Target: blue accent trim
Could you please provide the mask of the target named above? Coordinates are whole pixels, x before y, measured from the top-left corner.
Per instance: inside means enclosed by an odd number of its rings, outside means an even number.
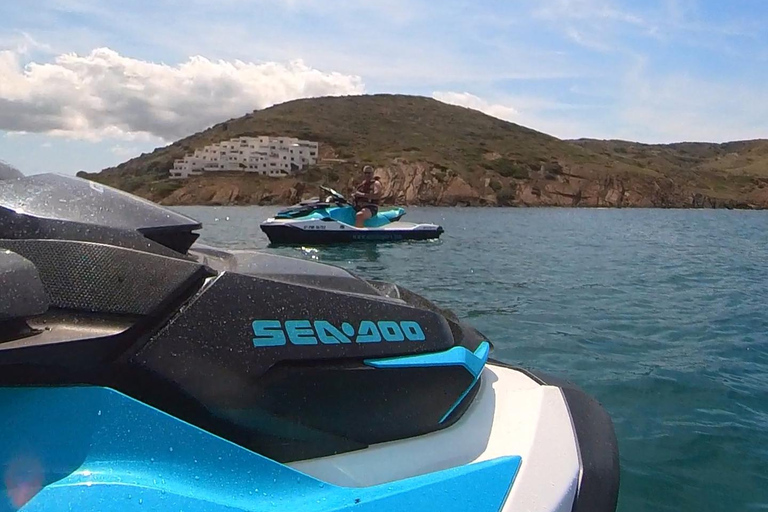
[[[364,360],[365,364],[377,368],[397,368],[420,367],[451,366],[464,366],[473,377],[473,381],[448,410],[441,419],[440,423],[444,422],[458,406],[478,382],[483,368],[487,361],[490,351],[490,344],[484,340],[473,353],[464,347],[455,347],[443,352],[395,357],[382,359]]]
[[[389,511],[438,510],[442,512],[477,511],[500,511],[521,465],[520,456],[505,457],[366,488],[349,488],[330,485],[229,442],[111,389],[94,387],[67,387],[63,388],[0,388],[0,416],[5,419],[0,425],[0,471],[3,475],[0,512],[35,512],[57,510],[98,510],[103,512],[183,510],[187,512],[328,511],[382,512]],[[28,500],[14,506],[11,500],[24,498]],[[4,487],[9,480],[17,483],[10,488]]]
[[[482,368],[475,374],[472,382],[462,394],[443,416],[439,423],[444,423],[447,419],[475,386],[480,378]],[[475,356],[482,359],[484,366],[487,361],[490,351],[490,345],[488,342],[484,342],[475,350]]]
[[[452,366],[464,366],[475,379],[479,376],[487,360],[491,348],[487,341],[483,341],[477,348],[474,353],[464,347],[458,346],[442,352],[394,357],[390,358],[364,360],[365,364],[377,368],[396,368],[419,367]]]
[[[440,424],[444,423],[447,419],[464,399],[469,393],[477,383],[479,379],[479,375],[473,379],[473,380],[467,388],[452,405],[439,421]]]
[[[334,206],[318,208],[302,215],[297,212],[283,211],[276,213],[275,218],[304,220],[309,219],[332,219],[351,226],[355,225],[356,212],[353,206],[347,205],[344,206]],[[381,210],[374,216],[365,221],[364,226],[370,228],[375,228],[384,226],[389,224],[400,218],[406,214],[405,210],[401,207],[395,207],[388,210]]]

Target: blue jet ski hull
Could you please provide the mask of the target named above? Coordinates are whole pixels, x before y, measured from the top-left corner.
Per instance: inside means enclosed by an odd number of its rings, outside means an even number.
[[[357,242],[388,242],[410,240],[425,240],[439,238],[444,231],[441,226],[427,223],[421,224],[400,221],[405,214],[405,209],[399,208],[379,211],[376,215],[366,221],[363,228],[356,228],[355,223],[355,209],[348,205],[337,205],[322,203],[311,203],[296,206],[279,212],[275,217],[266,220],[259,226],[273,244],[284,244],[288,245],[305,244],[313,245],[324,244],[339,244]]]

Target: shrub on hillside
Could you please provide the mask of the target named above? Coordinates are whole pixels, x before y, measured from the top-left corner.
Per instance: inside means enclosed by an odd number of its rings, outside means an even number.
[[[509,205],[513,203],[516,198],[516,191],[515,187],[508,187],[503,188],[496,193],[498,204],[503,205]]]
[[[529,177],[529,172],[524,166],[512,160],[505,158],[500,158],[490,162],[490,169],[496,172],[500,175],[504,177],[519,179],[525,179]]]

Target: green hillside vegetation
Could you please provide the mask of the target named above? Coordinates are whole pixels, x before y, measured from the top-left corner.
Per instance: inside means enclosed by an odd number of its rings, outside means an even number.
[[[768,188],[768,140],[760,139],[756,140],[715,143],[688,142],[668,144],[644,144],[626,141],[581,139],[571,142],[585,149],[620,162],[631,164],[654,170],[679,180],[683,179],[693,182],[699,189],[727,193],[735,188],[746,189],[753,187],[760,189]]]
[[[206,145],[241,136],[290,136],[321,142],[323,157],[382,165],[397,157],[404,157],[412,161],[424,161],[462,173],[487,169],[500,171],[500,174],[527,176],[526,169],[538,169],[543,164],[561,159],[581,163],[609,163],[607,160],[577,146],[533,130],[486,115],[474,110],[442,103],[430,98],[396,95],[373,95],[366,96],[329,97],[291,101],[220,123],[208,129],[104,171],[105,175],[137,176],[141,180],[148,177],[164,177],[176,159]]]
[[[585,149],[608,157],[615,160],[657,169],[665,173],[674,173],[690,171],[705,173],[709,172],[724,173],[733,176],[768,177],[768,140],[758,140],[729,142],[720,144],[712,143],[687,142],[662,145],[654,145],[615,140],[580,139],[571,142]]]
[[[317,167],[284,182],[295,188],[308,183],[346,184],[363,162],[386,168],[396,162],[422,163],[431,167],[431,176],[448,187],[452,178],[459,177],[481,195],[490,187],[500,204],[515,204],[514,198],[524,195],[521,184],[529,181],[534,194],[542,187],[533,183],[536,179],[569,181],[564,175],[599,183],[619,179],[623,191],[634,180],[638,181],[638,195],[647,194],[653,185],[667,189],[673,181],[680,198],[699,193],[736,203],[749,187],[760,187],[768,174],[768,141],[754,141],[714,144],[689,143],[669,145],[645,145],[628,142],[586,140],[566,141],[465,108],[442,103],[430,98],[398,95],[368,95],[295,100],[225,121],[201,132],[97,174],[80,173],[85,177],[160,201],[191,185],[216,189],[216,180],[237,187],[241,203],[255,200],[255,191],[274,186],[275,179],[244,173],[217,173],[181,181],[168,180],[168,172],[174,160],[209,144],[242,136],[291,136],[320,142],[321,161]],[[245,188],[253,192],[246,196],[239,193]],[[556,194],[567,195],[572,193],[555,190]]]

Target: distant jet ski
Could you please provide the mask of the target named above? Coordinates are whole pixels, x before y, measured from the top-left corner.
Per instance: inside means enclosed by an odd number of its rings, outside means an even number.
[[[261,223],[260,227],[272,244],[320,244],[343,243],[362,241],[392,241],[437,239],[444,231],[442,227],[436,224],[403,222],[399,220],[405,215],[405,209],[398,207],[379,211],[376,215],[365,221],[363,229],[355,226],[355,209],[343,195],[333,189],[321,186],[322,190],[329,194],[325,201],[321,201],[317,198],[303,202],[279,212],[275,216]]]

